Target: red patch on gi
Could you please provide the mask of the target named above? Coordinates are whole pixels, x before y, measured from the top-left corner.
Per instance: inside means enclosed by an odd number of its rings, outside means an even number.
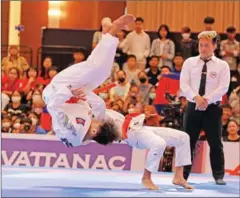
[[[210,75],[211,78],[216,78],[217,74],[216,72],[211,72]]]
[[[85,120],[81,118],[77,117],[76,119],[76,123],[79,124],[83,125],[84,127],[85,123]]]

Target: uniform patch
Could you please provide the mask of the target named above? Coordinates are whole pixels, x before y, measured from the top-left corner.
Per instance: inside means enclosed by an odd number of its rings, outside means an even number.
[[[210,75],[211,78],[216,78],[217,74],[216,72],[211,72]]]
[[[85,120],[81,118],[77,117],[76,119],[76,123],[79,124],[83,125],[84,127],[85,123]]]

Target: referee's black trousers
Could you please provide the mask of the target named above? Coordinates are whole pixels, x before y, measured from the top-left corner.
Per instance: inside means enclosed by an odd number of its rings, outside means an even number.
[[[221,134],[222,126],[221,119],[222,113],[222,109],[220,105],[210,104],[206,110],[207,111],[199,111],[195,110],[195,103],[188,102],[184,116],[184,121],[183,123],[184,127],[184,131],[188,133],[190,137],[191,155],[193,162],[194,152],[195,146],[199,137],[201,130],[205,130],[206,138],[210,147],[210,159],[212,171],[214,179],[222,179],[224,176],[224,158],[223,145],[221,139]],[[191,171],[191,165],[184,167],[184,178],[187,179]]]

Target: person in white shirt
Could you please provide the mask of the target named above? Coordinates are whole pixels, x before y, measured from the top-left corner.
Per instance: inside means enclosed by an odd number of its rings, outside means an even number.
[[[70,66],[56,75],[48,86],[43,90],[43,99],[52,118],[53,129],[57,137],[68,146],[78,146],[85,142],[94,138],[97,134],[96,132],[99,127],[100,119],[105,113],[97,110],[105,105],[104,101],[98,96],[91,91],[95,89],[105,81],[110,76],[115,54],[118,44],[118,38],[113,36],[118,32],[126,25],[135,21],[134,15],[124,15],[111,24],[107,23],[109,27],[105,27],[106,34],[103,34],[100,42],[94,49],[86,61]],[[76,94],[81,93],[81,91],[77,88],[82,88],[86,94],[86,98],[88,102],[81,101],[80,103],[76,103],[70,104],[65,102]],[[93,109],[96,114],[91,113]],[[90,108],[89,103],[94,108]],[[92,120],[92,115],[95,119]]]
[[[137,66],[137,62],[136,57],[135,55],[128,55],[127,62],[124,64],[123,69],[126,73],[127,77],[127,81],[131,84],[135,83],[136,85],[138,82],[138,75],[140,71]]]
[[[221,140],[221,121],[222,109],[220,105],[223,95],[227,92],[230,81],[230,72],[228,64],[224,61],[214,56],[214,51],[217,45],[216,43],[217,35],[216,31],[203,31],[198,35],[199,43],[199,56],[189,58],[184,62],[180,76],[180,85],[181,95],[187,97],[188,103],[184,117],[184,130],[188,133],[190,137],[192,157],[193,159],[193,152],[201,130],[204,130],[210,147],[210,160],[214,179],[218,185],[223,185],[227,184],[223,181],[224,173],[224,159],[223,146]],[[184,177],[187,179],[191,170],[191,166],[186,166],[184,170]]]
[[[149,55],[150,51],[150,38],[148,34],[143,30],[143,25],[144,21],[141,17],[137,17],[135,23],[135,30],[128,34],[126,38],[126,42],[124,50],[124,52],[128,54],[128,55],[133,54],[135,55],[137,59],[138,67],[140,70],[144,70],[146,66],[146,59]]]

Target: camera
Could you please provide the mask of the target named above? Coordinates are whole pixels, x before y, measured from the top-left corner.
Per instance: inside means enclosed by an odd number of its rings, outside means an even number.
[[[28,132],[30,130],[31,126],[28,124],[24,124],[24,131]]]
[[[182,128],[183,118],[183,114],[181,110],[181,104],[179,100],[178,101],[176,96],[173,96],[168,93],[166,93],[165,98],[168,100],[170,104],[165,106],[161,111],[160,114],[165,117],[161,122],[162,125],[166,127],[177,129],[181,129]]]

